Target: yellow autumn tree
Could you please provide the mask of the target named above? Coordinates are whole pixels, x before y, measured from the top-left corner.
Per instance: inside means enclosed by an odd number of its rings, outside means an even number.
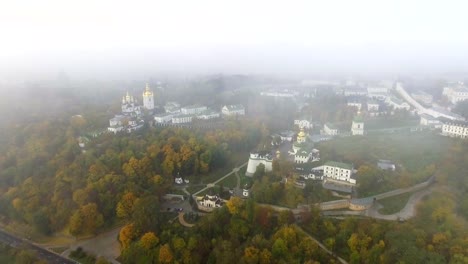
[[[159,254],[159,262],[162,263],[171,263],[173,260],[174,259],[173,254],[169,245],[167,243],[160,247]]]
[[[150,250],[154,248],[158,245],[159,241],[159,238],[152,232],[146,232],[140,239],[140,243],[143,248],[147,250]]]
[[[134,226],[133,224],[128,224],[121,229],[119,233],[119,240],[121,244],[124,249],[128,247],[133,239],[135,239],[136,235],[135,231]]]
[[[243,205],[243,201],[241,198],[237,197],[231,197],[226,203],[226,205],[229,211],[232,215],[237,215],[241,212]]]
[[[116,213],[119,218],[130,218],[131,215],[133,211],[133,207],[137,198],[132,192],[127,192],[129,193],[124,194],[118,204],[117,203]]]

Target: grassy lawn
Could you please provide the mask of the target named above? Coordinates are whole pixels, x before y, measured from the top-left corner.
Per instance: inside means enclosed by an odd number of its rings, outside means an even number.
[[[238,173],[240,177],[240,188],[244,188],[245,185],[250,186],[253,184],[253,178],[251,177],[245,176],[245,172],[241,174],[241,172]]]
[[[0,242],[0,263],[15,263],[15,257],[13,254],[12,248],[6,244],[4,244]]]
[[[200,218],[200,216],[198,214],[194,213],[187,213],[185,214],[184,215],[184,219],[187,223],[192,224],[193,224],[197,223]]]
[[[384,199],[378,201],[378,203],[382,205],[384,207],[379,210],[380,213],[385,215],[392,214],[396,213],[402,210],[406,204],[408,202],[409,198],[413,193],[407,193],[396,196]]]
[[[449,139],[440,136],[430,132],[419,132],[411,133],[407,133],[400,133],[380,135],[369,135],[362,137],[345,137],[319,143],[318,147],[320,150],[321,160],[331,160],[347,162],[355,164],[355,168],[364,163],[369,163],[375,166],[378,159],[388,159],[394,161],[398,165],[402,165],[408,172],[413,173],[424,169],[425,167],[438,161],[443,153],[449,148]]]
[[[366,120],[364,125],[366,130],[367,129],[371,130],[378,129],[397,128],[402,127],[406,127],[415,126],[419,125],[419,119],[405,119],[401,120],[395,119],[372,119],[370,120]]]
[[[323,188],[321,182],[309,180],[307,180],[306,183],[306,187],[305,192],[307,193],[305,197],[305,201],[309,203],[315,203],[331,201],[343,199],[345,198],[337,197],[332,195],[331,191]]]
[[[204,196],[206,194],[211,192],[213,194],[218,194],[219,190],[219,187],[212,187],[214,188],[209,188],[202,192],[197,195],[198,196]]]
[[[231,188],[235,188],[237,184],[237,178],[234,172],[233,174],[232,174],[217,184],[218,185],[223,185],[224,187]]]
[[[206,187],[206,185],[202,185],[198,184],[200,185],[189,185],[191,186],[187,187],[187,191],[192,194],[197,192],[205,187]]]
[[[185,195],[187,194],[180,189],[174,188],[173,188],[167,193],[181,195]]]

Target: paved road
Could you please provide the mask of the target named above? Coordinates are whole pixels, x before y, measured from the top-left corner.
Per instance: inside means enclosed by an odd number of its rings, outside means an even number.
[[[248,162],[245,162],[245,163],[236,168],[235,168],[230,172],[225,175],[217,180],[211,183],[207,184],[207,186],[199,191],[193,194],[194,196],[198,195],[198,194],[203,192],[210,188],[211,188],[215,185],[223,180],[232,174],[238,172],[240,169],[248,164]]]
[[[17,247],[21,245],[25,245],[29,249],[36,253],[36,256],[40,259],[44,260],[48,263],[53,264],[76,264],[76,262],[49,251],[30,242],[17,237],[10,234],[0,229],[0,241],[13,247]]]

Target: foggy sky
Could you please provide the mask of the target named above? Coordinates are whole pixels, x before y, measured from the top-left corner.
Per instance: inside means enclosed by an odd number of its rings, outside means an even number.
[[[200,73],[207,72],[245,73],[294,73],[305,74],[313,72],[378,72],[400,73],[406,71],[467,71],[468,63],[467,4],[462,1],[389,1],[362,0],[352,1],[150,1],[71,1],[45,0],[41,1],[1,1],[0,6],[0,77],[21,74],[35,77],[65,71],[71,76],[80,77],[144,78],[157,73]]]

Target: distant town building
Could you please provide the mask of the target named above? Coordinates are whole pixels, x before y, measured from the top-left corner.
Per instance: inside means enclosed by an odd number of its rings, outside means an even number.
[[[358,115],[353,119],[351,129],[351,134],[354,135],[364,135],[364,122],[361,116]]]
[[[349,101],[348,99],[347,105],[351,107],[354,107],[358,110],[356,111],[361,111],[362,105],[362,104],[361,100],[357,99],[350,99]]]
[[[208,109],[204,111],[198,114],[197,114],[196,118],[199,119],[206,120],[218,118],[220,117],[220,113],[216,111]]]
[[[421,114],[420,117],[420,125],[425,126],[436,128],[441,128],[442,126],[442,122],[438,119],[426,114]]]
[[[433,97],[432,95],[422,91],[417,91],[412,93],[411,92],[411,96],[417,101],[422,103],[426,105],[431,105],[433,101]]]
[[[443,123],[442,128],[442,135],[451,137],[466,138],[468,137],[468,124],[467,122],[457,121],[447,121]]]
[[[271,153],[264,151],[260,152],[254,152],[250,153],[250,155],[246,172],[246,176],[252,176],[256,172],[257,168],[258,165],[263,164],[266,172],[272,171],[272,166],[273,156]]]
[[[191,123],[194,116],[191,114],[181,114],[173,116],[171,120],[173,124],[178,124]]]
[[[453,104],[455,104],[461,101],[467,100],[468,98],[468,89],[464,84],[463,82],[457,82],[459,83],[449,85],[449,86],[443,88],[443,95],[447,97],[449,101]]]
[[[160,123],[166,123],[171,122],[174,115],[170,113],[164,113],[160,114],[154,115],[154,118],[155,122]]]
[[[305,119],[295,119],[294,121],[294,125],[298,126],[300,128],[311,129],[313,128],[313,124],[312,121]]]
[[[176,114],[180,113],[181,109],[180,108],[180,104],[176,102],[167,102],[165,106],[164,107],[166,113],[175,114]]]
[[[395,97],[388,97],[385,102],[391,107],[396,110],[400,110],[403,109],[408,110],[410,109],[410,105],[407,103]]]
[[[371,99],[370,98],[367,102],[367,111],[370,112],[378,112],[380,108],[380,105],[378,101]]]
[[[325,135],[334,136],[338,135],[338,128],[334,126],[334,125],[330,123],[326,123],[324,126],[324,130],[323,130],[325,134]]]
[[[270,90],[268,91],[264,91],[259,94],[263,96],[274,97],[291,98],[295,97],[297,94],[297,92],[288,90],[274,91],[276,90]]]
[[[287,130],[289,131],[283,131],[278,134],[278,135],[280,138],[282,142],[288,141],[286,142],[292,142],[293,140],[294,135],[295,137],[295,132],[293,131]]]
[[[245,109],[243,105],[239,104],[235,105],[227,105],[223,106],[222,110],[222,114],[226,116],[241,116],[245,115]]]
[[[378,168],[384,170],[386,170],[395,171],[396,167],[394,163],[392,161],[388,160],[379,160],[377,163]]]
[[[382,101],[384,101],[388,96],[388,88],[384,86],[368,86],[367,89],[367,95],[369,98],[376,99]]]
[[[186,106],[181,108],[181,113],[185,115],[194,114],[198,114],[202,112],[207,110],[207,107],[202,105],[192,105],[190,106]]]
[[[356,86],[351,86],[349,87],[345,87],[343,93],[343,95],[347,97],[352,96],[367,96],[367,89],[362,87]]]

